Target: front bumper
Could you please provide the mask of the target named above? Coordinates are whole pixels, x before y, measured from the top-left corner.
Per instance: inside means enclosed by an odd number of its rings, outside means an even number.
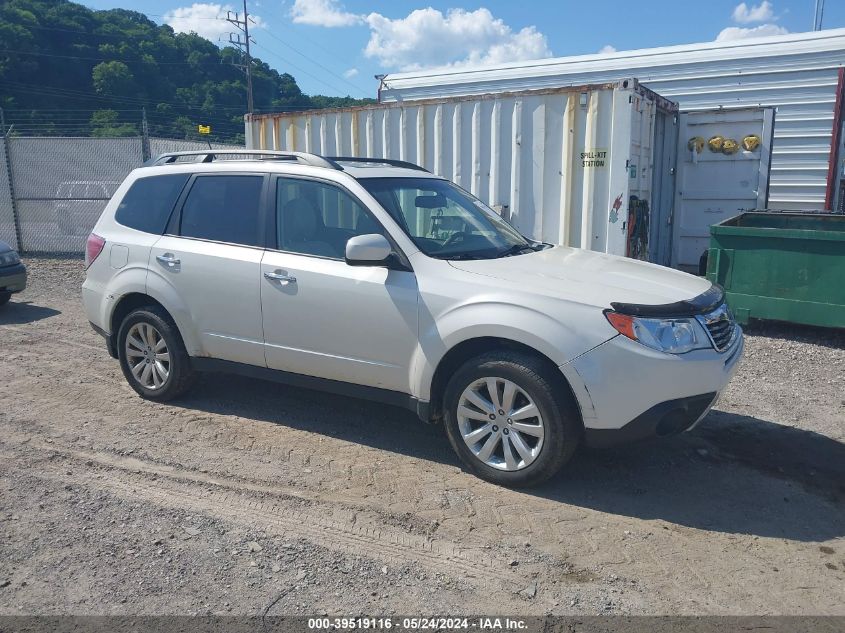
[[[689,430],[708,413],[718,397],[718,393],[710,393],[697,396],[681,398],[660,403],[641,414],[619,429],[603,429],[589,428],[585,429],[585,441],[588,446],[595,448],[602,448],[615,445],[630,443],[654,437],[663,437]]]
[[[711,349],[694,351],[678,355],[667,354],[653,350],[620,335],[611,339],[561,367],[580,405],[588,445],[603,446],[680,432],[691,428],[706,415],[737,370],[745,346],[740,327],[736,325],[737,331],[730,348],[721,353]]]
[[[26,287],[27,279],[27,272],[24,264],[20,263],[9,266],[0,267],[0,292],[6,292],[15,293],[23,291]]]

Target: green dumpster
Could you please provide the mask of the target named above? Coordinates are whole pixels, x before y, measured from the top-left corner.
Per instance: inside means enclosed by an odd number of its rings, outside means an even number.
[[[707,278],[725,288],[728,303],[740,323],[747,323],[750,318],[768,319],[813,325],[845,328],[845,215],[813,213],[767,212],[746,212],[710,227],[711,239],[707,267]]]

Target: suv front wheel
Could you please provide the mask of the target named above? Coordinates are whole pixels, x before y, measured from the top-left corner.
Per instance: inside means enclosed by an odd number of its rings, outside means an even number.
[[[147,399],[166,402],[181,395],[191,386],[194,376],[184,344],[175,325],[167,314],[156,306],[146,306],[129,313],[123,321],[118,332],[117,348],[122,371],[130,385],[138,394]]]
[[[561,381],[545,364],[530,355],[517,352],[493,352],[467,361],[454,375],[447,386],[444,400],[446,429],[451,445],[468,468],[478,476],[496,484],[515,487],[535,485],[553,476],[573,455],[581,438],[581,424],[573,403],[564,391]]]

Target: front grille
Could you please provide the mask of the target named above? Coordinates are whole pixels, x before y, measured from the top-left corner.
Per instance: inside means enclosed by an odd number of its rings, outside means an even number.
[[[736,330],[736,324],[726,304],[723,304],[711,312],[698,317],[699,321],[704,325],[707,330],[713,344],[716,349],[721,352],[727,349],[733,341]]]

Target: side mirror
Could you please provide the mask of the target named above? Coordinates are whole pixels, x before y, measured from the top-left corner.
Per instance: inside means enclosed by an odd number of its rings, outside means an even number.
[[[351,266],[383,266],[388,264],[388,261],[392,254],[392,247],[389,241],[381,234],[366,234],[350,238],[346,243],[345,256],[346,263]]]

